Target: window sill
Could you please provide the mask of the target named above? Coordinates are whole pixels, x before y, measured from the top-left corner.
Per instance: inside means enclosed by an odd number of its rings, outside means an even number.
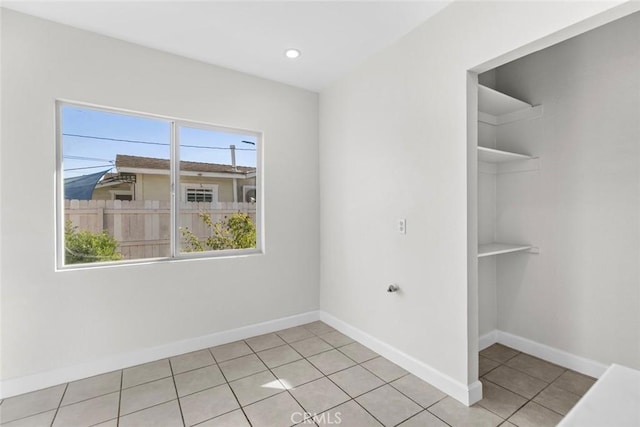
[[[255,249],[227,250],[200,252],[185,253],[172,258],[167,257],[149,258],[142,259],[80,264],[73,264],[61,266],[57,266],[55,272],[63,272],[80,270],[112,268],[134,266],[169,263],[167,264],[196,261],[229,259],[234,258],[244,258],[265,255],[264,249]]]

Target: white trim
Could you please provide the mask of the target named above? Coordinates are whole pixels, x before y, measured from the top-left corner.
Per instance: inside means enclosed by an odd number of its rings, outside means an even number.
[[[218,178],[223,178],[228,179],[232,178],[247,179],[247,174],[235,172],[207,172],[185,171],[181,170],[181,176],[199,177]],[[155,175],[170,175],[170,171],[166,169],[140,168],[125,167],[118,167],[118,172]]]
[[[55,149],[56,151],[55,178],[54,182],[55,188],[56,203],[55,210],[56,216],[54,221],[56,238],[55,247],[55,265],[56,269],[64,267],[65,250],[64,243],[65,220],[64,209],[64,161],[62,143],[63,143],[62,128],[62,109],[63,103],[59,100],[55,100],[55,121],[56,127],[55,131],[56,145]]]
[[[608,366],[602,363],[589,359],[537,342],[522,337],[498,330],[494,330],[484,335],[479,338],[479,348],[481,350],[495,343],[499,343],[512,348],[558,365],[593,377],[598,378],[604,373]]]
[[[598,378],[604,373],[608,366],[594,360],[589,359],[540,343],[502,331],[497,331],[498,335],[497,342],[515,349],[529,354],[583,374]]]
[[[180,230],[179,217],[180,199],[178,193],[180,182],[180,171],[179,167],[180,161],[180,133],[178,130],[178,126],[174,120],[170,125],[170,179],[171,206],[170,215],[170,223],[171,227],[170,234],[170,254],[171,258],[177,257],[180,253]]]
[[[358,329],[335,317],[321,310],[319,319],[353,339],[370,348],[377,353],[393,362],[425,381],[438,388],[447,394],[464,404],[469,406],[480,400],[482,396],[482,386],[478,380],[468,386],[454,379],[442,372],[422,362],[394,347]]]
[[[92,103],[62,98],[57,98],[56,102],[67,105],[69,105],[111,113],[124,114],[149,119],[162,120],[168,122],[177,122],[188,127],[209,130],[214,130],[220,132],[236,134],[246,136],[253,136],[259,138],[263,135],[261,131],[251,130],[238,127],[230,127],[203,121],[197,122],[178,117],[156,114],[116,107],[110,107]]]
[[[497,340],[498,338],[498,332],[497,330],[493,330],[479,338],[479,346],[478,344],[479,351],[481,351],[490,346],[498,342]]]
[[[5,398],[109,372],[177,355],[244,339],[308,323],[319,320],[319,311],[311,311],[306,313],[290,316],[202,336],[153,347],[116,355],[82,364],[22,377],[4,380],[0,382],[0,398]]]
[[[461,402],[469,406],[470,406],[482,400],[483,396],[482,391],[483,393],[483,387],[481,381],[477,380],[471,384],[467,387],[468,391],[467,392],[468,397],[466,402]]]

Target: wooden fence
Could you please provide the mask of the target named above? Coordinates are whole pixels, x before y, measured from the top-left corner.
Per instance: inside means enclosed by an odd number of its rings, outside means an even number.
[[[149,200],[137,201],[106,200],[65,200],[65,221],[70,220],[78,229],[98,233],[105,231],[119,242],[118,250],[125,259],[134,259],[160,257],[168,257],[170,253],[170,202]],[[194,202],[182,203],[179,215],[179,226],[188,229],[201,240],[209,236],[210,230],[199,216],[201,212],[209,212],[214,223],[237,212],[247,213],[255,221],[255,204],[249,203],[219,202],[215,204]]]

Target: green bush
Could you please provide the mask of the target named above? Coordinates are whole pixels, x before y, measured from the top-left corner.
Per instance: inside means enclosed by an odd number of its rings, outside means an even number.
[[[198,215],[211,230],[211,235],[201,242],[188,228],[181,229],[181,233],[185,240],[185,251],[188,252],[212,250],[256,248],[256,228],[251,218],[248,214],[239,212],[225,218],[219,222],[213,223],[210,213],[202,212]]]
[[[117,240],[105,232],[99,233],[93,233],[89,231],[78,231],[78,227],[73,225],[69,219],[65,224],[65,264],[73,264],[120,260],[123,258],[122,254],[116,251],[118,244]]]

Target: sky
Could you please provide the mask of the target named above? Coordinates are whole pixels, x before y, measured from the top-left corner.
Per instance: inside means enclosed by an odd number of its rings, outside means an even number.
[[[168,159],[170,151],[170,121],[166,120],[145,118],[69,105],[64,105],[62,109],[63,167],[65,178],[89,174],[108,169],[115,173],[115,159],[117,154]],[[231,156],[230,145],[236,145],[236,165],[256,167],[256,146],[242,141],[257,142],[256,136],[186,127],[180,127],[179,131],[180,149],[180,159],[184,161],[192,161],[208,163],[231,164]]]

